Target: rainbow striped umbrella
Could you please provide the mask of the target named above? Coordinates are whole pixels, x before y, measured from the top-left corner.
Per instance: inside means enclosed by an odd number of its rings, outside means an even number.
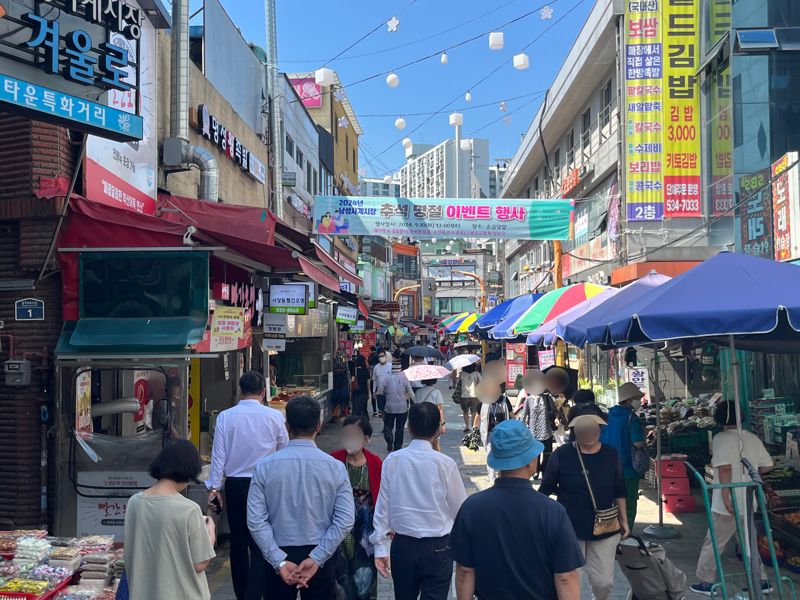
[[[438,328],[442,334],[446,328],[455,321],[459,319],[462,319],[468,316],[470,314],[467,312],[463,312],[458,314],[452,315],[444,319],[439,323]]]
[[[469,313],[464,313],[457,318],[453,320],[450,324],[445,327],[444,332],[447,334],[454,334],[462,332],[466,332],[466,329],[461,329],[462,324],[466,322],[470,322],[468,324],[474,323],[475,319],[471,318],[477,313],[471,313],[467,312]]]
[[[481,317],[480,313],[474,312],[471,313],[459,323],[456,333],[467,333],[472,325]]]
[[[566,311],[609,288],[589,283],[580,283],[556,289],[544,295],[519,317],[513,326],[513,332],[518,335],[533,331],[546,322],[556,318]]]

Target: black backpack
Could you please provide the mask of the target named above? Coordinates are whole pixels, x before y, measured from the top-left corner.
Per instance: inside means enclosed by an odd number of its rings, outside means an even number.
[[[510,402],[503,396],[496,401],[489,407],[488,422],[488,432],[490,433],[497,424],[508,419],[510,412]]]

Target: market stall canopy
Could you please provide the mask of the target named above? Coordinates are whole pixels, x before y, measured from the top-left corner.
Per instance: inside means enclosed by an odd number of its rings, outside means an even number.
[[[635,281],[620,289],[616,295],[579,317],[561,327],[557,325],[557,335],[568,343],[581,347],[588,343],[595,344],[606,343],[607,336],[606,331],[611,316],[623,311],[640,297],[654,288],[663,284],[672,278],[653,271],[649,274]]]
[[[480,315],[479,313],[474,312],[469,314],[461,320],[455,320],[445,329],[445,333],[451,334],[466,333],[468,332],[470,327],[476,322]]]
[[[599,306],[617,294],[620,290],[616,288],[609,288],[602,291],[598,294],[585,300],[574,307],[566,311],[559,316],[544,323],[532,332],[528,334],[526,341],[527,345],[533,345],[537,346],[542,345],[551,346],[559,336],[558,330],[574,320],[585,314],[589,311]]]
[[[519,312],[528,308],[540,298],[544,294],[524,294],[505,301],[492,308],[479,318],[473,324],[470,329],[470,333],[476,333],[487,332],[497,325],[500,320],[509,315]]]
[[[462,319],[469,315],[468,311],[448,316],[444,319],[438,324],[439,332],[444,333],[445,329],[453,322],[458,319]]]
[[[514,333],[514,326],[519,319],[529,310],[530,306],[513,312],[509,312],[507,316],[500,320],[489,332],[489,337],[494,340],[517,341],[524,341],[527,336],[524,334],[518,334]]]
[[[638,300],[608,318],[608,339],[613,345],[634,344],[700,337],[718,338],[725,343],[730,336],[736,337],[737,347],[772,352],[796,352],[800,346],[800,267],[763,258],[729,252],[722,252],[703,263],[642,295]]]
[[[597,295],[608,288],[604,286],[588,283],[579,283],[549,291],[530,307],[518,320],[513,326],[514,334],[529,333],[544,323],[555,318],[584,301]]]

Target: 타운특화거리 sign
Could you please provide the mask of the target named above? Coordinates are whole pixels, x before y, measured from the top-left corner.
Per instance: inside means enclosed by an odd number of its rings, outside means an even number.
[[[544,200],[509,200],[483,199],[477,200],[422,198],[397,198],[342,196],[316,196],[313,209],[313,225],[315,233],[335,236],[374,235],[410,237],[417,239],[446,238],[504,238],[554,240],[569,240],[570,222],[574,206],[572,201],[560,199]]]

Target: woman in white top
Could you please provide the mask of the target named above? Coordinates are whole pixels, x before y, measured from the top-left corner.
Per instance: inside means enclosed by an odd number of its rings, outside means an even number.
[[[465,425],[464,433],[469,432],[473,422],[480,409],[480,403],[478,399],[477,389],[478,385],[481,380],[481,375],[477,370],[477,364],[471,364],[463,368],[460,375],[461,395],[461,400],[460,404]]]
[[[439,434],[432,444],[433,448],[438,451],[441,451],[439,437],[441,434],[446,433],[443,397],[440,390],[435,387],[437,379],[421,380],[421,387],[416,388],[414,394],[415,394],[414,403],[417,404],[424,402],[428,402],[434,404],[439,411],[441,424]]]

